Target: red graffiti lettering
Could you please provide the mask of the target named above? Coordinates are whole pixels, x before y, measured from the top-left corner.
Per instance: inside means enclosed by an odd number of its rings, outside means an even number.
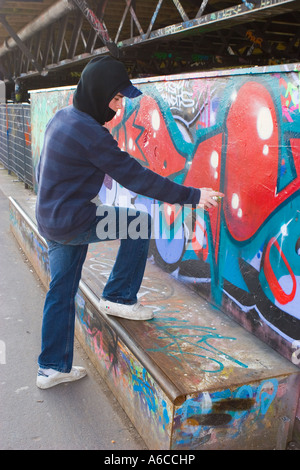
[[[264,272],[267,280],[269,284],[271,290],[275,298],[280,304],[284,305],[293,300],[295,296],[297,285],[295,276],[281,248],[278,242],[274,236],[269,242],[267,246],[264,262]],[[270,251],[272,246],[276,247],[282,260],[287,268],[292,280],[293,285],[292,290],[289,294],[284,291],[280,285],[272,268],[270,260]]]

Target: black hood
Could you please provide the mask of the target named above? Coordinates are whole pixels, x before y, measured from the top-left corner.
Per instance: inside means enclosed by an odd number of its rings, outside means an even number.
[[[115,112],[109,108],[109,104],[112,99],[117,93],[131,85],[131,83],[124,65],[119,61],[109,56],[105,56],[92,59],[86,66],[83,71],[73,98],[73,103],[74,107],[83,112],[87,113],[102,125],[110,120],[115,116]]]

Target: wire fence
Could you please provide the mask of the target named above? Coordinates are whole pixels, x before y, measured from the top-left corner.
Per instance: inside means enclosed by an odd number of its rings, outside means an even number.
[[[31,148],[31,124],[30,105],[26,103],[18,104],[8,103],[0,105],[0,160],[6,169],[11,173],[16,174],[19,179],[24,182],[26,186],[33,187],[33,168]]]

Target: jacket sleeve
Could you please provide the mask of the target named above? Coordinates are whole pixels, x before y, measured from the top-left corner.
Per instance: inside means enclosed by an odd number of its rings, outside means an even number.
[[[99,169],[110,176],[116,181],[126,188],[136,193],[164,202],[175,204],[177,203],[182,205],[186,204],[197,205],[200,200],[201,192],[199,188],[187,187],[174,182],[167,178],[162,176],[143,166],[126,152],[120,150],[116,141],[106,129],[103,129],[103,133],[96,143],[94,143],[89,147],[88,157],[92,164]]]

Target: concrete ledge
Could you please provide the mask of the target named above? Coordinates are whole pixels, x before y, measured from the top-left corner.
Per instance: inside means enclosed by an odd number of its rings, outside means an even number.
[[[285,449],[292,436],[299,390],[299,369],[282,357],[221,312],[217,310],[191,290],[163,272],[149,260],[141,290],[141,299],[152,305],[156,312],[155,319],[148,322],[136,322],[108,317],[98,311],[98,300],[111,268],[118,245],[114,242],[102,243],[90,246],[76,300],[76,335],[97,369],[105,379],[150,449],[212,449]],[[9,198],[10,207],[11,229],[45,286],[49,284],[49,268],[45,241],[39,235],[34,221],[15,199]]]

